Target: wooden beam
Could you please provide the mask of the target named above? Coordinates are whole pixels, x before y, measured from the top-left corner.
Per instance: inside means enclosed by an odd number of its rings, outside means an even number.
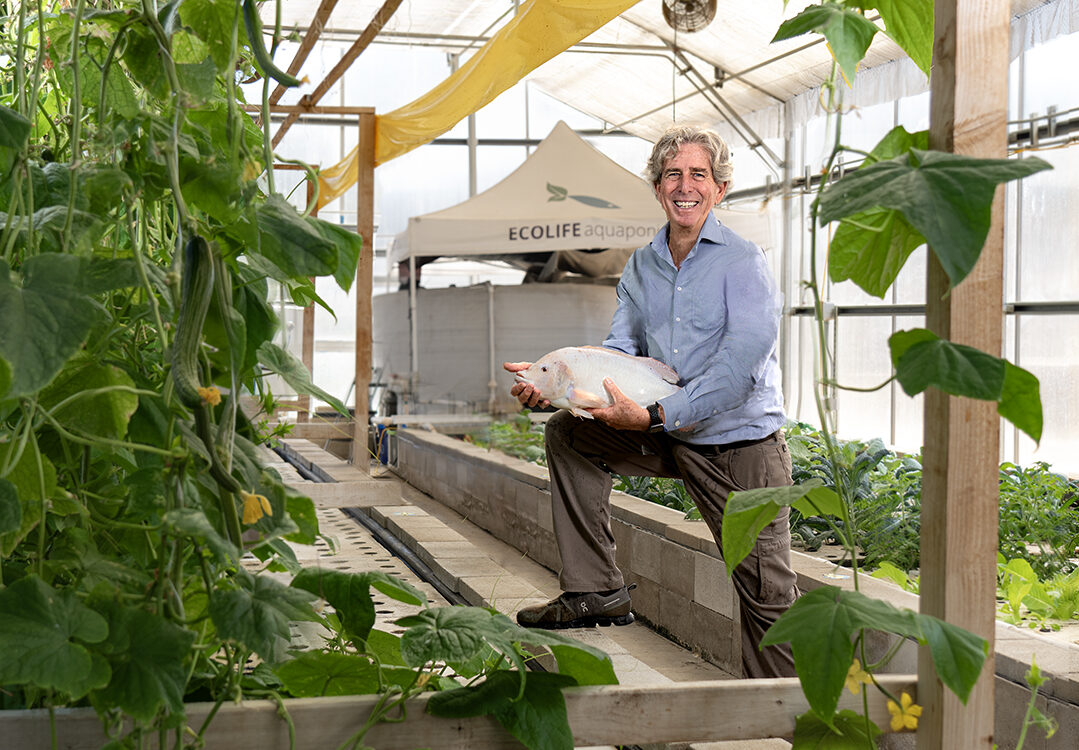
[[[370,464],[368,459],[369,399],[368,389],[372,372],[372,304],[373,262],[375,118],[374,113],[364,113],[358,117],[357,182],[357,231],[362,236],[362,249],[357,269],[354,289],[356,300],[355,343],[355,403],[352,454],[354,464],[366,471]]]
[[[918,748],[989,750],[994,746],[994,643],[998,512],[999,416],[994,402],[951,397],[932,387],[925,395],[921,562],[921,610],[972,631],[990,642],[990,656],[966,706],[940,684],[926,648],[921,650],[919,664],[919,702],[925,707],[918,733]],[[1009,56],[1009,0],[937,0],[935,7],[935,44],[931,88],[930,145],[934,149],[981,157],[1007,156],[1006,118]],[[1003,188],[998,188],[990,232],[978,264],[965,280],[949,292],[947,277],[934,255],[929,255],[927,289],[927,326],[941,337],[1000,356],[1002,335]]]
[[[773,679],[680,682],[641,686],[611,685],[567,688],[563,693],[575,747],[757,739],[791,736],[797,716],[809,709],[797,678]],[[371,715],[381,697],[375,695],[288,699],[282,702],[290,722],[283,721],[280,703],[267,700],[186,704],[186,721],[197,728],[211,710],[217,712],[204,734],[205,750],[228,750],[257,747],[261,750],[285,750],[291,746],[290,729],[294,729],[297,748],[330,748],[347,745]],[[388,750],[434,747],[444,750],[518,750],[524,746],[489,715],[457,719],[436,717],[425,710],[432,693],[424,693],[409,700],[393,721],[374,723],[363,737],[363,745]],[[105,741],[101,720],[91,708],[55,709],[57,743],[68,750],[97,750]],[[49,712],[45,709],[0,711],[0,731],[11,747],[48,747],[51,740]],[[867,688],[870,717],[880,726],[888,728],[889,715],[882,692]],[[913,675],[881,675],[878,681],[894,694],[905,692],[915,695]],[[844,692],[838,707],[862,712],[862,698]]]
[[[320,36],[323,29],[338,0],[323,0],[311,21],[292,61],[287,70],[289,75],[297,76],[300,70]],[[269,98],[270,104],[276,104],[288,88],[280,84],[273,91]]]
[[[368,25],[357,39],[326,77],[313,91],[303,97],[302,103],[309,106],[316,104],[327,91],[340,79],[355,60],[371,42],[401,4],[402,0],[386,0]],[[273,137],[272,145],[276,147],[284,135],[299,116],[290,113]]]
[[[320,115],[332,115],[351,116],[374,111],[374,107],[364,106],[336,105],[306,105],[302,102],[294,105],[284,105],[280,104],[270,105],[268,109],[270,114],[292,114],[301,115],[305,114]],[[257,104],[246,104],[241,108],[246,112],[261,114],[262,106]]]
[[[301,356],[302,362],[314,381],[314,369],[313,364],[314,346],[315,308],[313,302],[304,308],[302,321]],[[302,405],[297,414],[297,422],[308,422],[311,409],[311,396],[304,394],[298,399]],[[308,206],[313,203],[317,184],[307,179],[306,184],[306,198]],[[318,209],[317,205],[312,209],[311,216],[317,216]],[[311,280],[314,285],[316,280],[312,276]]]

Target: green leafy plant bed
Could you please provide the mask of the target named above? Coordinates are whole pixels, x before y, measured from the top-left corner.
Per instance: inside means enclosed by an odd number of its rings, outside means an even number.
[[[843,542],[849,535],[858,551],[860,563],[909,590],[918,591],[915,571],[919,568],[921,464],[918,456],[895,453],[879,441],[838,441],[834,460],[829,454],[819,431],[808,424],[789,422],[785,430],[797,485],[813,481],[834,490],[838,481],[852,497],[852,522],[831,524],[824,517],[791,509],[791,531],[796,545],[813,554],[829,548],[842,558]],[[1046,617],[1066,621],[1079,613],[1079,494],[1079,482],[1053,472],[1045,462],[1024,468],[1005,462],[1000,467],[1000,525],[1002,619],[1016,622],[1016,611],[1022,612],[1018,619],[1039,622]],[[532,425],[525,414],[511,420],[491,424],[485,431],[468,437],[468,441],[539,463],[543,453],[543,425]],[[618,476],[615,489],[684,512],[688,520],[701,518],[679,479]],[[1017,580],[1031,585],[1019,600],[1030,598],[1018,611],[1009,604],[1019,590]]]

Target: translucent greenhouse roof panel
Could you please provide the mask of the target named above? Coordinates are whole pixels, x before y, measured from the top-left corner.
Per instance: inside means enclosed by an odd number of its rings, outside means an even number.
[[[663,0],[641,0],[566,52],[540,66],[527,77],[545,93],[581,111],[643,138],[652,139],[673,119],[720,123],[729,118],[731,109],[741,115],[777,109],[779,105],[821,85],[832,65],[831,53],[818,35],[805,35],[773,44],[771,40],[780,24],[814,3],[810,0],[756,0],[717,0],[715,19],[700,32],[676,33],[663,18]],[[541,0],[402,0],[379,33],[378,42],[437,45],[451,53],[463,52],[462,61],[511,20],[515,12]],[[302,32],[320,27],[326,36],[351,44],[384,6],[384,0],[281,0],[282,26]],[[884,33],[877,34],[861,67],[872,68],[906,56]],[[1060,0],[1011,0],[1011,11],[1016,17]],[[277,4],[267,1],[260,11],[267,27],[273,23]],[[282,103],[297,101],[304,91],[289,91]],[[291,48],[280,51],[282,68],[290,61]],[[379,102],[356,102],[346,104],[379,108]],[[524,39],[522,43],[539,45],[543,40]],[[925,76],[917,72],[920,87],[925,85]],[[560,0],[543,0],[557,7]],[[707,97],[698,88],[712,89]]]

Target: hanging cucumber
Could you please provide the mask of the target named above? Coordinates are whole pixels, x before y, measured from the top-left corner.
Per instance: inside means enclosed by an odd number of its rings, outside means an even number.
[[[180,306],[177,324],[171,352],[173,381],[176,394],[182,404],[192,410],[195,420],[195,433],[204,444],[210,463],[210,474],[225,492],[219,499],[228,537],[238,547],[241,543],[241,532],[233,497],[241,488],[238,481],[227,470],[216,448],[210,410],[200,391],[200,375],[199,358],[203,326],[212,300],[214,275],[213,260],[208,242],[200,235],[193,235],[184,246]]]
[[[283,85],[290,87],[301,85],[302,80],[291,75],[277,67],[265,47],[261,25],[255,0],[243,0],[243,14],[246,31],[258,65],[264,73]]]
[[[187,242],[184,249],[179,315],[172,347],[172,375],[176,392],[181,402],[186,406],[193,409],[203,405],[203,399],[198,390],[200,385],[199,368],[200,345],[203,326],[211,302],[213,289],[213,266],[210,248],[205,239],[195,234]]]

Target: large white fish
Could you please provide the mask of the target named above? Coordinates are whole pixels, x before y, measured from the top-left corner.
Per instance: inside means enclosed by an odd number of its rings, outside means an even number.
[[[679,390],[677,373],[670,367],[652,358],[633,356],[607,348],[591,346],[561,348],[546,354],[527,369],[516,373],[516,382],[529,384],[555,407],[569,410],[580,417],[593,418],[585,409],[610,406],[613,402],[602,381],[609,377],[626,396],[643,407]]]

